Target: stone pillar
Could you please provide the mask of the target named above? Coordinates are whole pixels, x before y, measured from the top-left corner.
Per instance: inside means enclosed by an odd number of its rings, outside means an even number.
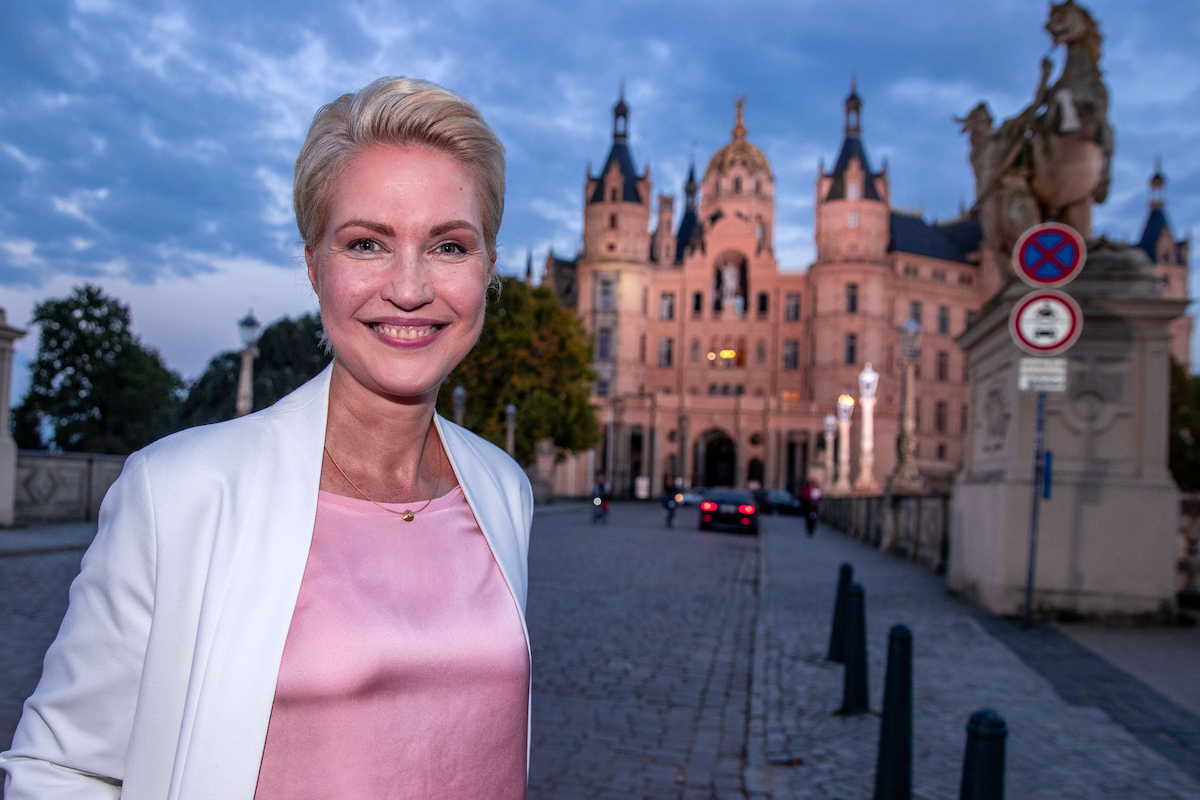
[[[852,490],[850,479],[850,419],[847,415],[844,419],[839,418],[837,424],[838,434],[838,472],[833,491],[838,494],[849,494]]]
[[[0,307],[0,525],[12,525],[14,521],[14,512],[17,448],[10,432],[10,397],[12,389],[12,373],[14,341],[24,336],[25,331],[7,325],[5,310]]]
[[[856,493],[874,495],[879,493],[879,488],[873,475],[874,457],[874,451],[873,412],[876,401],[876,397],[861,397],[860,403],[862,407],[861,424],[860,462],[859,472],[854,487]]]
[[[1158,612],[1174,605],[1178,582],[1180,495],[1167,467],[1171,322],[1185,312],[1187,299],[1163,299],[1152,267],[1140,249],[1098,241],[1089,242],[1088,260],[1079,277],[1064,289],[1080,303],[1084,318],[1082,336],[1065,355],[1068,362],[1067,392],[1047,394],[1045,443],[1054,452],[1052,498],[1040,501],[1034,608],[1093,614]],[[1009,338],[1009,311],[1029,289],[1014,282],[983,306],[987,313],[957,339],[970,361],[974,431],[954,488],[947,583],[996,613],[1010,614],[1022,610],[1028,564],[1037,394],[1017,391],[1020,352]]]
[[[682,477],[684,484],[686,488],[691,488],[691,461],[689,449],[688,434],[688,419],[681,406],[681,412],[679,416],[679,477]]]
[[[649,424],[645,437],[649,444],[649,458],[648,465],[651,482],[651,498],[659,498],[664,490],[662,470],[662,448],[660,444],[656,410],[656,396],[651,394]]]
[[[825,448],[824,457],[825,479],[826,483],[825,490],[830,493],[833,489],[834,471],[834,437],[838,420],[832,415],[827,415],[824,420],[824,436]]]
[[[916,464],[915,415],[915,360],[907,359],[902,362],[901,409],[900,431],[897,441],[897,454],[898,460],[894,470],[888,481],[888,494],[921,494],[923,490],[923,482]]]

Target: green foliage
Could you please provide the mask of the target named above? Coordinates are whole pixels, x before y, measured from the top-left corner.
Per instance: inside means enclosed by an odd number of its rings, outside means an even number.
[[[502,447],[505,439],[505,406],[510,403],[516,405],[515,460],[526,465],[535,459],[537,442],[548,437],[560,451],[581,451],[596,445],[600,434],[589,398],[589,382],[596,378],[590,367],[592,351],[591,342],[576,317],[562,306],[552,291],[543,287],[532,288],[517,279],[506,279],[499,297],[490,302],[479,343],[452,373],[438,398],[438,411],[453,420],[452,389],[461,385],[468,391],[463,425]]]
[[[1191,492],[1200,491],[1200,377],[1189,374],[1183,365],[1172,360],[1170,399],[1170,422],[1169,463],[1170,469],[1180,489]]]
[[[308,313],[293,320],[285,317],[268,326],[261,334],[258,344],[259,356],[255,359],[253,388],[254,410],[268,407],[319,373],[331,361],[321,344],[322,327],[317,313]],[[202,375],[192,384],[180,410],[179,424],[185,428],[234,418],[241,357],[239,350],[219,353],[210,361]]]
[[[64,450],[124,454],[140,448],[171,431],[184,384],[178,375],[167,368],[157,351],[142,345],[130,330],[130,309],[118,300],[105,295],[100,288],[84,284],[66,298],[48,300],[35,307],[33,319],[39,326],[39,350],[31,369],[31,389],[13,414],[13,433],[20,447],[43,447],[42,430],[50,428],[54,445]]]

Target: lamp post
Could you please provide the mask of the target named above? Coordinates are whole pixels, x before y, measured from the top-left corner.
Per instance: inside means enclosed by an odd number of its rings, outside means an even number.
[[[239,334],[243,345],[241,353],[241,365],[236,400],[235,415],[239,417],[251,413],[253,406],[253,360],[258,355],[257,344],[261,330],[261,326],[251,310],[238,323]]]
[[[916,444],[915,435],[915,366],[919,357],[922,326],[914,319],[909,319],[899,330],[901,349],[901,362],[902,370],[900,431],[897,441],[897,463],[888,481],[889,494],[920,494],[923,490],[923,482],[915,461]]]
[[[861,422],[860,461],[859,471],[854,488],[857,493],[872,495],[879,494],[879,488],[873,474],[874,454],[873,414],[879,375],[868,362],[858,377],[860,392],[860,402],[862,407]]]
[[[467,392],[463,386],[459,385],[453,390],[452,395],[454,418],[455,424],[461,427],[463,422]]]
[[[844,392],[837,400],[837,415],[839,450],[838,457],[838,476],[833,488],[836,494],[849,494],[852,489],[850,479],[850,424],[855,402],[853,396]]]
[[[515,433],[516,415],[517,409],[515,405],[511,403],[505,406],[506,420],[506,431],[505,450],[510,456],[514,456],[515,452]]]
[[[834,435],[836,431],[837,423],[836,415],[828,414],[824,417],[823,423],[824,425],[825,443],[824,464],[827,488],[832,492],[833,488],[834,474]]]

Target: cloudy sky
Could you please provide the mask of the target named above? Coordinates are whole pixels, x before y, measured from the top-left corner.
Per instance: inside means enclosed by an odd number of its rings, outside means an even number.
[[[650,165],[656,190],[680,193],[691,152],[701,164],[729,137],[735,96],[744,95],[750,136],[771,159],[778,183],[777,251],[785,268],[804,269],[812,258],[812,186],[819,159],[834,160],[842,133],[842,102],[854,70],[864,99],[864,137],[874,166],[888,158],[894,204],[948,218],[974,193],[965,142],[951,118],[986,98],[996,116],[1013,115],[1030,99],[1049,43],[1042,0],[884,2],[880,0],[794,0],[756,3],[584,0],[572,4],[507,1],[385,2],[50,0],[6,3],[0,15],[0,297],[11,324],[26,325],[34,304],[90,280],[131,304],[136,330],[182,374],[194,378],[214,353],[237,346],[236,321],[250,307],[265,321],[316,307],[302,270],[290,199],[291,168],[308,120],[319,105],[387,73],[440,81],[478,105],[509,148],[507,213],[499,239],[502,269],[522,271],[528,249],[539,264],[548,250],[574,255],[580,239],[584,169],[602,165],[611,134],[611,107],[624,80],[635,159]],[[1146,182],[1159,155],[1168,178],[1169,215],[1179,236],[1200,225],[1200,18],[1193,0],[1091,1],[1101,25],[1117,150],[1111,199],[1097,211],[1097,231],[1126,239],[1138,237],[1146,215]],[[37,345],[32,334],[19,343],[14,396],[27,386],[25,364]]]

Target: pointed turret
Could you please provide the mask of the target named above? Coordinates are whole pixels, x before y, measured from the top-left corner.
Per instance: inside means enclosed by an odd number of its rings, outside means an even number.
[[[697,226],[697,194],[699,186],[696,180],[694,156],[689,166],[688,178],[685,187],[685,206],[684,213],[681,218],[676,238],[675,255],[674,262],[681,265]]]
[[[1145,252],[1153,264],[1186,264],[1188,244],[1187,240],[1175,241],[1166,211],[1166,199],[1165,194],[1166,178],[1163,172],[1160,159],[1156,159],[1155,171],[1149,181],[1149,214],[1140,239],[1137,246]]]
[[[628,125],[630,110],[624,98],[624,91],[622,86],[618,101],[613,108],[613,143],[600,175],[592,176],[589,167],[588,176],[590,188],[589,203],[610,202],[649,203],[649,196],[643,198],[638,189],[638,183],[648,177],[646,174],[639,175],[636,170],[632,156],[628,146]]]
[[[857,93],[856,80],[856,73],[852,73],[851,90],[845,101],[845,134],[846,138],[861,136],[861,99]]]
[[[850,92],[845,101],[845,117],[844,140],[835,167],[829,176],[832,180],[823,200],[858,199],[877,200],[881,199],[874,180],[883,173],[873,173],[861,138],[862,128],[861,117],[862,101],[857,92],[856,77],[853,77]],[[851,190],[846,181],[846,173],[852,160],[858,160],[858,168],[861,173],[860,181],[856,181],[859,191]]]

